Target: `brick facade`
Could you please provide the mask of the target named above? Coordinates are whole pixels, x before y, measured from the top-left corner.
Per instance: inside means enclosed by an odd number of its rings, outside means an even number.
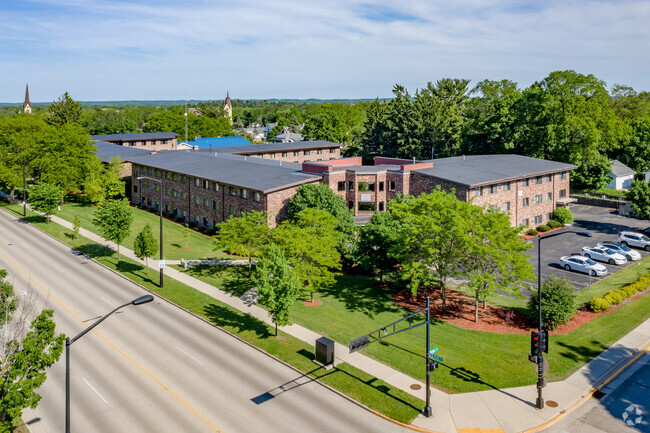
[[[318,148],[292,149],[268,151],[258,151],[234,152],[238,155],[260,157],[263,159],[269,159],[297,163],[323,161],[332,160],[341,158],[341,154],[339,145],[335,146]]]

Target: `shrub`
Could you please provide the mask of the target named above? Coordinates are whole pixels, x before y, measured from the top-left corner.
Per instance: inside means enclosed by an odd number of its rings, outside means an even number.
[[[529,229],[526,233],[527,235],[531,235],[535,236],[539,234],[537,230],[530,228],[532,229]]]
[[[562,227],[562,224],[555,220],[549,220],[547,224],[551,229]]]
[[[206,228],[205,226],[198,226],[197,229],[197,231],[201,233],[205,232]]]
[[[568,280],[559,278],[555,276],[552,276],[543,282],[541,287],[542,303],[542,321],[544,326],[551,330],[569,321],[575,314],[577,309],[575,301],[574,287]],[[538,316],[538,295],[535,291],[531,296],[528,303],[526,313],[529,318],[535,320]]]
[[[174,222],[182,222],[184,218],[180,216],[176,216],[174,219]]]
[[[188,227],[192,229],[196,227],[196,223],[194,221],[190,221],[187,225],[188,225]]]
[[[618,290],[614,291],[610,291],[602,298],[606,301],[611,304],[620,304],[625,298],[624,294],[622,293]]]
[[[170,212],[165,215],[165,216],[170,219],[173,219],[175,216],[173,212]]]
[[[546,225],[540,225],[536,228],[538,232],[545,232],[550,230],[550,227]]]
[[[563,225],[570,224],[574,221],[574,218],[571,212],[568,208],[558,207],[560,208],[556,208],[553,215],[553,219]]]
[[[216,232],[216,230],[212,228],[210,228],[205,231],[205,234],[209,236],[213,236]]]
[[[588,307],[591,311],[595,312],[599,312],[607,310],[610,306],[611,304],[606,301],[602,298],[591,298],[588,304]]]

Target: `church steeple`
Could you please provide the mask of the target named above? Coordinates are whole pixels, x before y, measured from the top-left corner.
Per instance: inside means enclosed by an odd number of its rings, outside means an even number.
[[[230,123],[232,124],[232,104],[231,100],[229,96],[229,91],[227,91],[227,95],[225,100],[223,109],[225,113],[224,114],[225,117],[229,118]]]
[[[29,90],[28,85],[27,83],[26,88],[25,99],[23,105],[23,112],[27,114],[31,114],[32,112],[31,102],[29,96]]]

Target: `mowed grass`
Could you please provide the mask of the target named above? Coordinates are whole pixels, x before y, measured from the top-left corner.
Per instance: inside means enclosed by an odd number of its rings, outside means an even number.
[[[167,219],[163,219],[164,259],[173,260],[187,259],[192,260],[203,259],[207,260],[211,259],[240,258],[227,254],[217,246],[214,238],[202,234]],[[99,228],[92,224],[96,207],[87,203],[69,202],[61,206],[61,210],[56,213],[57,216],[70,222],[74,220],[75,215],[79,217],[81,227],[99,235]],[[154,214],[132,206],[134,218],[130,234],[122,245],[132,250],[134,240],[147,223],[151,226],[154,237],[158,240],[160,231],[160,219],[159,214]],[[185,240],[186,233],[189,233],[189,241]]]
[[[115,252],[84,237],[73,240],[70,235],[72,231],[55,223],[46,224],[44,218],[28,210],[27,221],[54,237],[83,252],[108,267],[119,272],[138,284],[203,318],[289,364],[300,371],[313,377],[369,407],[391,418],[404,423],[410,423],[424,407],[424,402],[346,363],[341,364],[330,370],[325,370],[312,363],[315,347],[280,331],[278,337],[274,336],[274,328],[165,275],[164,288],[157,287],[159,273],[150,271],[148,276],[142,265],[127,259],[118,260]],[[22,208],[15,205],[10,206],[0,201],[0,206],[18,215],[22,215]]]

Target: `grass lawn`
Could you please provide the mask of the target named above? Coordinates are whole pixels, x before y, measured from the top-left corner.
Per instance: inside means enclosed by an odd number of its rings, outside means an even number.
[[[92,257],[109,268],[116,270],[155,293],[202,317],[299,369],[373,409],[403,423],[410,423],[424,406],[424,402],[345,363],[327,371],[312,363],[314,347],[280,331],[278,337],[274,337],[274,328],[219,301],[205,294],[166,276],[163,290],[158,287],[158,272],[151,272],[147,275],[142,265],[127,259],[118,261],[116,253],[83,237],[73,241],[69,235],[71,231],[55,223],[45,224],[44,218],[28,211],[29,222],[53,236]],[[10,205],[0,202],[0,206],[18,215],[22,215],[22,207]]]
[[[208,259],[241,258],[225,254],[222,249],[217,250],[215,240],[210,237],[188,229],[175,222],[163,218],[164,258],[168,260],[193,259]],[[72,223],[75,215],[79,216],[83,228],[93,232],[99,234],[98,228],[91,223],[96,207],[86,203],[68,202],[61,206],[61,210],[55,215]],[[134,241],[137,235],[148,222],[151,227],[155,238],[159,240],[160,220],[159,214],[154,214],[132,206],[134,218],[130,235],[122,245],[132,250]],[[185,234],[190,234],[187,244],[190,248],[186,250]]]

